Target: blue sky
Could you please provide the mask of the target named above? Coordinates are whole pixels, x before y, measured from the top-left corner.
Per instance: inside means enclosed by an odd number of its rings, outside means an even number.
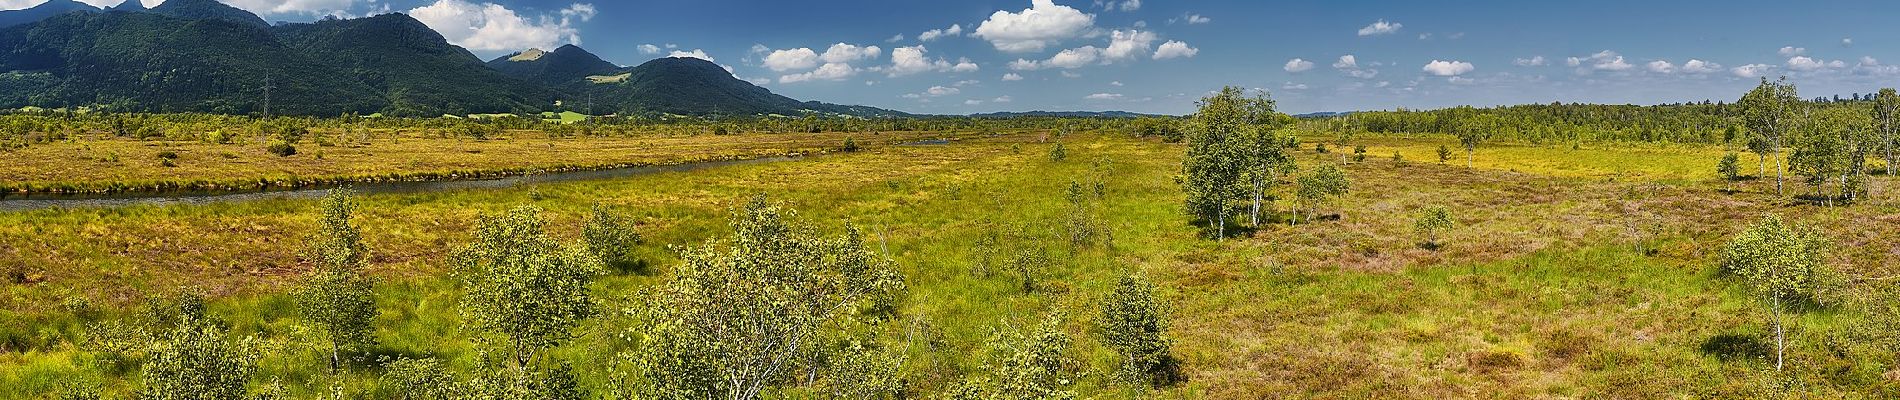
[[[1191,112],[1195,99],[1226,84],[1268,90],[1288,113],[1557,102],[1646,103],[1735,99],[1761,76],[1791,76],[1806,96],[1861,93],[1900,83],[1900,29],[1889,21],[1900,12],[1900,1],[1460,1],[1109,1],[1079,0],[941,1],[903,0],[796,1],[408,0],[223,0],[276,21],[306,21],[326,15],[358,16],[384,12],[408,12],[485,59],[530,47],[549,48],[574,41],[612,62],[629,65],[677,53],[695,53],[729,67],[735,75],[794,98],[931,113],[1045,110],[1118,110],[1178,114]],[[0,0],[0,8],[22,7],[44,0]]]

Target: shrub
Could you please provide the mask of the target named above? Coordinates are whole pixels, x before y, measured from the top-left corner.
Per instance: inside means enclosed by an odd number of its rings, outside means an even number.
[[[1436,153],[1441,164],[1447,163],[1454,154],[1452,150],[1446,145],[1442,145],[1437,149],[1437,153]]]
[[[1067,156],[1065,145],[1063,143],[1057,142],[1049,152],[1049,157],[1052,162],[1061,162],[1065,160]]]
[[[296,154],[297,150],[293,145],[288,142],[279,140],[270,143],[267,147],[267,152],[282,157],[287,157]]]
[[[1352,160],[1356,163],[1364,162],[1367,157],[1367,153],[1368,149],[1363,145],[1359,145],[1354,148]]]
[[[1077,394],[1068,387],[1075,381],[1065,371],[1075,362],[1066,355],[1073,340],[1061,327],[1062,315],[1058,313],[1048,316],[1032,333],[1026,334],[1012,330],[1000,329],[993,334],[988,344],[990,361],[982,368],[989,374],[973,379],[968,379],[947,397],[957,399],[1073,399]]]
[[[451,258],[451,272],[464,291],[460,309],[464,321],[473,327],[500,338],[518,373],[524,373],[542,350],[561,345],[572,337],[572,328],[596,313],[588,286],[602,271],[598,261],[577,246],[563,246],[547,235],[538,208],[524,205],[501,215],[483,217],[477,224],[472,243],[458,250]]]
[[[1115,289],[1103,301],[1103,307],[1097,321],[1105,342],[1124,357],[1117,376],[1127,381],[1166,385],[1177,381],[1180,373],[1178,364],[1170,352],[1172,341],[1168,334],[1170,324],[1167,318],[1168,310],[1165,302],[1157,298],[1155,285],[1141,275],[1131,274],[1122,277]]]
[[[245,396],[251,374],[257,369],[258,353],[246,346],[227,342],[223,337],[226,331],[204,317],[197,311],[185,310],[175,326],[159,335],[147,351],[148,357],[141,373],[143,387],[139,391],[139,397],[149,399],[239,399]]]
[[[1453,227],[1456,223],[1446,208],[1439,206],[1433,206],[1425,209],[1414,223],[1415,231],[1426,238],[1425,246],[1429,249],[1435,250],[1439,248],[1439,238],[1440,233]]]
[[[641,269],[640,261],[633,256],[634,247],[641,243],[642,239],[636,230],[636,224],[625,214],[599,204],[595,204],[589,216],[584,222],[582,232],[583,240],[589,252],[606,266],[622,271],[636,271]]]
[[[842,151],[847,152],[856,152],[861,150],[859,146],[853,138],[847,138],[844,143],[842,147]]]

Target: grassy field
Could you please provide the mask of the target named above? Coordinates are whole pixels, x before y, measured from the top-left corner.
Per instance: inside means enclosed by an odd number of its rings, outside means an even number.
[[[909,347],[904,372],[920,397],[933,397],[978,369],[983,343],[997,327],[1030,325],[1051,311],[1062,311],[1075,343],[1075,388],[1085,399],[1148,396],[1172,398],[1565,398],[1764,397],[1777,386],[1817,398],[1900,396],[1891,358],[1837,352],[1839,336],[1863,317],[1849,304],[1798,314],[1788,373],[1776,375],[1761,352],[1767,314],[1739,283],[1717,271],[1715,252],[1728,237],[1770,212],[1834,232],[1833,264],[1854,278],[1900,275],[1900,203],[1888,192],[1853,207],[1818,208],[1773,195],[1773,179],[1746,181],[1730,194],[1712,176],[1720,148],[1496,145],[1480,148],[1473,169],[1464,168],[1462,151],[1447,165],[1435,161],[1442,138],[1362,138],[1370,159],[1345,165],[1353,193],[1320,209],[1333,217],[1306,224],[1271,223],[1237,237],[1215,241],[1187,221],[1176,184],[1181,146],[1104,134],[1063,136],[1067,159],[1053,162],[1041,134],[1029,133],[924,146],[872,146],[861,152],[599,182],[570,182],[512,189],[365,196],[359,220],[378,276],[379,346],[371,355],[436,355],[463,369],[473,367],[475,351],[455,314],[457,288],[442,276],[448,251],[467,240],[474,218],[528,203],[545,208],[558,236],[577,236],[581,218],[596,201],[634,212],[646,241],[638,252],[652,270],[619,272],[595,286],[608,311],[620,308],[634,290],[665,276],[678,260],[667,248],[724,236],[727,211],[755,194],[768,194],[828,231],[853,223],[896,260],[911,289],[900,311],[927,340]],[[283,290],[287,278],[302,272],[294,244],[314,226],[314,201],[284,201],[106,209],[55,209],[0,213],[0,268],[17,272],[0,303],[0,398],[35,398],[74,378],[103,382],[109,392],[124,393],[136,384],[136,371],[101,371],[79,346],[82,324],[114,313],[75,312],[75,297],[107,310],[136,304],[144,295],[194,287],[214,297],[211,313],[229,321],[235,335],[254,335],[268,344],[259,380],[279,380],[301,396],[328,395],[331,382]],[[440,169],[522,164],[571,156],[610,162],[651,155],[639,143],[665,143],[663,157],[758,149],[821,148],[843,137],[788,135],[761,146],[751,137],[424,142],[370,147],[343,159],[345,148],[326,148],[325,160],[354,160],[347,171],[314,165],[238,168],[223,177],[271,176],[286,167],[307,175],[391,172],[417,161]],[[1183,360],[1187,381],[1156,392],[1138,393],[1107,378],[1116,361],[1089,321],[1115,279],[1131,271],[1147,272],[1174,304],[1175,354]],[[979,240],[999,232],[1017,232],[1007,249],[1043,248],[1056,259],[1043,290],[1024,294],[1015,275],[982,267]],[[585,387],[603,392],[620,328],[612,317],[590,320],[557,357],[575,363]],[[1096,215],[1109,233],[1106,245],[1073,247],[1060,239],[1072,182],[1105,187]],[[157,173],[167,179],[199,179],[180,170],[198,157],[183,157],[180,169],[127,165],[140,173],[81,169],[39,172],[28,165],[5,173],[45,173],[40,181],[109,182]],[[1437,251],[1423,249],[1411,223],[1420,209],[1447,206],[1459,222]],[[26,149],[29,165],[63,164],[92,146],[159,151],[132,142],[83,142]],[[349,397],[383,394],[375,361],[357,362],[339,378]],[[1300,164],[1340,163],[1340,153],[1315,154],[1309,139]]]
[[[268,152],[262,144],[215,144],[202,142],[100,138],[41,144],[7,152],[9,162],[0,165],[0,192],[80,192],[192,188],[223,189],[292,186],[334,182],[404,180],[450,177],[517,175],[534,171],[588,169],[638,165],[657,165],[838,151],[848,138],[867,145],[900,143],[928,139],[980,136],[974,132],[921,132],[717,135],[652,135],[625,137],[554,137],[536,132],[510,131],[509,136],[485,140],[392,132],[357,135],[331,135],[324,145],[309,142],[298,147],[298,153],[284,158]]]

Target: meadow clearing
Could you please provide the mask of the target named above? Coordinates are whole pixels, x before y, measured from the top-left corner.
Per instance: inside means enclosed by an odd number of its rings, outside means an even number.
[[[1061,381],[1080,398],[1571,398],[1760,397],[1786,390],[1818,398],[1900,396],[1890,355],[1846,344],[1867,320],[1866,295],[1900,272],[1900,196],[1882,189],[1853,207],[1825,207],[1776,196],[1772,179],[1743,181],[1731,193],[1715,176],[1715,161],[1730,150],[1713,146],[1628,144],[1541,145],[1502,143],[1481,147],[1468,169],[1461,154],[1442,164],[1434,153],[1456,139],[1435,135],[1358,137],[1350,141],[1369,150],[1362,161],[1305,147],[1294,153],[1302,167],[1337,163],[1351,180],[1351,193],[1318,207],[1318,220],[1292,224],[1290,198],[1274,201],[1277,219],[1215,241],[1185,216],[1179,183],[1183,145],[1107,132],[1022,131],[991,136],[922,132],[869,143],[862,151],[695,171],[506,189],[359,196],[358,218],[376,288],[375,344],[332,373],[286,289],[308,266],[296,245],[316,227],[316,200],[85,209],[41,209],[0,213],[0,266],[8,274],[0,318],[0,398],[39,398],[80,384],[111,396],[131,394],[139,384],[137,367],[115,362],[87,347],[87,326],[129,314],[147,297],[188,289],[203,293],[232,338],[253,337],[260,356],[253,382],[277,382],[297,396],[396,397],[405,390],[380,379],[390,358],[435,357],[461,375],[479,369],[483,352],[456,312],[461,288],[444,274],[453,250],[469,241],[476,219],[525,204],[540,207],[553,237],[572,240],[595,203],[628,211],[644,240],[634,251],[641,264],[611,272],[591,287],[603,313],[578,325],[576,339],[551,351],[551,358],[571,364],[582,389],[611,394],[620,358],[646,327],[622,313],[638,294],[676,271],[680,248],[727,236],[730,212],[761,193],[825,233],[861,228],[867,247],[892,260],[909,288],[883,331],[909,394],[933,399],[994,368],[989,342],[1054,316],[1073,342],[1060,354]],[[545,160],[579,163],[661,162],[824,149],[854,135],[747,135],[613,140],[402,141],[417,152],[326,147],[323,161],[262,162],[241,154],[234,162],[256,168],[94,173],[99,168],[44,170],[33,167],[114,148],[130,160],[153,146],[89,141],[16,150],[5,174],[36,173],[34,182],[250,179],[292,171],[301,176],[376,174],[422,165],[435,169],[538,166]],[[1818,226],[1835,244],[1828,259],[1850,282],[1851,293],[1793,316],[1788,373],[1773,373],[1766,312],[1741,282],[1722,272],[1716,254],[1724,242],[1767,213]],[[1159,285],[1184,381],[1149,390],[1114,380],[1118,354],[1103,343],[1094,317],[1119,277],[1140,272]],[[1419,211],[1444,206],[1458,222],[1429,250],[1413,226]],[[1048,260],[1025,269],[1003,259],[1032,252]],[[938,135],[964,139],[937,145],[896,145]],[[186,148],[186,162],[216,151]],[[815,395],[795,388],[774,395],[792,398]]]

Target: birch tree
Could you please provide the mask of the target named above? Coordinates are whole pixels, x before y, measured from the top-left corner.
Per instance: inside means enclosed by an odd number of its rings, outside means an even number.
[[[1757,142],[1758,153],[1772,154],[1775,158],[1777,171],[1776,185],[1777,195],[1785,195],[1781,150],[1799,115],[1800,100],[1795,85],[1788,82],[1785,77],[1775,81],[1770,81],[1763,77],[1759,86],[1746,94],[1736,103],[1743,109],[1743,123]]]
[[[1784,222],[1781,218],[1771,215],[1746,230],[1729,242],[1721,252],[1725,270],[1742,278],[1769,310],[1776,343],[1775,366],[1778,371],[1783,368],[1786,342],[1784,315],[1791,303],[1816,302],[1819,294],[1831,286],[1835,280],[1825,263],[1823,253],[1827,245],[1826,240],[1814,229]]]

